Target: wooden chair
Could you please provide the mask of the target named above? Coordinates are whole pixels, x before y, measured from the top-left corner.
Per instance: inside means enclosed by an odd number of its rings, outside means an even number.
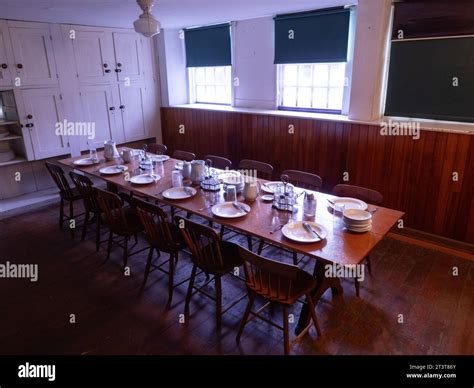
[[[143,228],[137,216],[130,207],[124,209],[124,201],[120,196],[114,193],[104,190],[98,188],[94,188],[97,198],[98,203],[105,216],[109,232],[107,252],[107,260],[109,259],[113,240],[113,234],[123,237],[123,245],[118,243],[123,249],[123,257],[124,269],[127,265],[128,257],[138,253],[144,250],[137,251],[133,253],[129,253],[128,243],[131,236],[135,236],[135,242],[137,245],[137,234],[143,230]]]
[[[137,214],[143,226],[146,238],[150,246],[144,277],[141,289],[143,291],[149,274],[155,270],[158,270],[168,275],[168,306],[170,306],[172,301],[174,286],[174,272],[178,259],[179,251],[184,248],[184,245],[182,237],[177,226],[168,222],[166,213],[158,206],[134,197],[131,201],[132,206]],[[169,259],[159,265],[152,264],[153,254],[156,249],[159,258],[160,251],[169,254]],[[168,263],[168,271],[161,268]]]
[[[290,351],[288,309],[298,301],[301,297],[306,296],[306,300],[309,306],[311,317],[317,332],[318,336],[322,335],[320,329],[316,315],[315,308],[310,293],[316,285],[316,280],[309,274],[295,266],[264,258],[239,246],[240,255],[243,261],[249,300],[244,315],[242,319],[236,339],[238,343],[248,320],[250,314],[268,323],[284,332],[284,354],[288,355]],[[283,327],[278,325],[264,317],[258,314],[271,304],[275,304],[283,307]],[[251,310],[257,295],[265,299],[267,303],[255,312]],[[300,336],[307,333],[311,325],[311,323],[303,331]]]
[[[340,197],[349,197],[356,198],[368,203],[379,206],[383,203],[383,195],[379,192],[375,190],[370,189],[359,186],[344,184],[337,184],[333,189],[333,194]],[[371,264],[369,254],[365,259],[367,266],[369,274],[372,275]],[[357,278],[355,278],[355,284],[356,296],[359,296],[359,290],[360,286]]]
[[[212,155],[206,155],[203,160],[210,160],[212,164],[212,167],[219,169],[225,170],[226,169],[230,169],[232,166],[232,162],[228,159],[223,157]]]
[[[323,182],[321,177],[315,174],[305,172],[296,170],[286,170],[282,172],[282,175],[287,175],[289,179],[289,182],[300,188],[306,189],[314,191],[318,191],[321,189]]]
[[[242,170],[256,171],[257,177],[262,179],[271,180],[272,178],[274,169],[273,166],[267,163],[248,159],[244,159],[240,161],[238,168]]]
[[[172,157],[175,159],[186,161],[192,161],[196,159],[196,155],[193,153],[185,151],[177,150],[176,149],[173,153]]]
[[[185,313],[189,314],[189,305],[192,295],[199,292],[216,301],[216,325],[219,330],[221,326],[221,316],[246,296],[245,294],[240,297],[223,310],[222,305],[222,285],[221,280],[222,276],[232,271],[237,267],[241,266],[242,262],[239,254],[238,245],[229,242],[221,241],[215,230],[207,226],[197,223],[185,218],[177,217],[176,219],[183,237],[187,245],[191,252],[191,259],[193,263],[192,271],[185,302]],[[194,286],[198,268],[208,275],[214,275],[211,279],[206,281],[204,285],[198,288]],[[214,280],[216,292],[215,298],[204,291],[202,289]]]
[[[76,188],[72,189],[70,185],[63,170],[60,166],[47,162],[44,163],[49,172],[52,178],[59,190],[60,200],[59,229],[62,229],[63,227],[64,220],[70,220],[74,219],[74,202],[82,199],[82,196]],[[69,216],[64,216],[64,203],[65,201],[69,203]],[[70,228],[71,234],[74,234],[74,228]],[[79,216],[83,214],[79,214]]]
[[[91,214],[93,215],[93,220],[96,224],[96,251],[98,251],[100,247],[100,232],[102,220],[102,211],[98,203],[94,189],[93,183],[87,176],[71,171],[69,174],[77,189],[83,199],[85,211],[85,218],[83,226],[81,240],[84,241]]]
[[[151,143],[147,145],[148,147],[148,152],[158,155],[164,155],[166,154],[168,149],[166,145],[155,143]]]

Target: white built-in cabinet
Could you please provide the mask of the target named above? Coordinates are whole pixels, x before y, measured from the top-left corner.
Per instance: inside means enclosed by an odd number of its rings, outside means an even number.
[[[35,23],[15,22],[9,21],[8,24],[12,46],[13,56],[13,60],[11,72],[13,71],[13,76],[19,80],[16,86],[46,86],[58,84],[58,75],[56,70],[55,57],[53,49],[53,39],[50,25],[42,23]]]
[[[23,133],[28,133],[34,153],[34,159],[42,159],[69,153],[69,143],[67,133],[62,130],[57,130],[57,123],[63,123],[65,118],[62,107],[61,95],[58,87],[50,88],[25,89],[17,93],[17,105],[20,121],[25,129]]]
[[[105,140],[114,139],[118,144],[155,137],[159,129],[159,105],[157,99],[158,88],[153,57],[152,41],[128,29],[123,29],[0,20],[0,89],[14,90],[20,124],[22,128],[25,158],[29,160],[41,159],[87,150],[89,146],[102,147]],[[56,124],[64,121],[95,126],[95,139],[85,137],[55,133]]]

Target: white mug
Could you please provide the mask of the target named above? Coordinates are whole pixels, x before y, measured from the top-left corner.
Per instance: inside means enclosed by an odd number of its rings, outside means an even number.
[[[129,163],[132,161],[133,157],[133,151],[130,149],[122,149],[121,156],[125,163]]]

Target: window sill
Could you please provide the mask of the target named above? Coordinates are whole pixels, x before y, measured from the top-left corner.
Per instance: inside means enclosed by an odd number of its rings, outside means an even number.
[[[460,133],[474,135],[474,123],[466,123],[430,120],[424,119],[401,118],[393,117],[384,117],[378,120],[370,121],[349,119],[346,115],[296,111],[276,110],[270,110],[250,108],[236,107],[226,105],[204,104],[184,104],[169,106],[172,108],[176,108],[199,109],[213,111],[241,113],[246,113],[260,115],[269,115],[276,116],[315,119],[325,121],[348,123],[379,126],[382,122],[394,121],[413,122],[419,122],[422,130],[431,131],[451,133]]]

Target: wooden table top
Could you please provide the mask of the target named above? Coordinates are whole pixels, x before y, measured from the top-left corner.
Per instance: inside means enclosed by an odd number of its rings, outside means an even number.
[[[293,242],[284,237],[280,230],[270,235],[270,231],[282,224],[292,220],[297,221],[303,220],[302,204],[303,196],[298,197],[298,211],[293,213],[275,210],[272,206],[272,202],[264,202],[259,198],[254,202],[245,202],[243,196],[239,195],[239,200],[248,204],[251,208],[250,213],[240,218],[234,219],[215,218],[210,209],[199,211],[205,207],[209,207],[217,197],[220,202],[224,202],[222,189],[220,193],[207,192],[197,187],[198,193],[193,198],[182,200],[169,200],[160,195],[162,191],[171,187],[171,172],[175,167],[177,160],[170,159],[164,163],[164,174],[158,182],[148,185],[139,186],[131,184],[126,178],[125,173],[111,176],[103,176],[97,171],[102,167],[116,164],[112,161],[108,162],[103,161],[99,164],[92,166],[76,166],[72,163],[80,157],[58,160],[62,165],[79,170],[89,175],[94,176],[119,187],[133,192],[138,195],[156,199],[161,202],[200,216],[204,218],[265,240],[275,245],[313,257],[322,259],[339,264],[359,264],[384,237],[404,214],[399,211],[377,206],[378,210],[373,216],[372,231],[360,234],[354,233],[345,229],[341,217],[332,215],[327,206],[327,200],[336,197],[316,192],[317,205],[316,218],[311,219],[324,226],[328,232],[326,239],[320,242],[305,244]],[[137,161],[125,164],[128,168],[128,178],[140,174]],[[374,210],[374,206],[369,205],[369,210]],[[101,151],[98,157],[103,158]]]

